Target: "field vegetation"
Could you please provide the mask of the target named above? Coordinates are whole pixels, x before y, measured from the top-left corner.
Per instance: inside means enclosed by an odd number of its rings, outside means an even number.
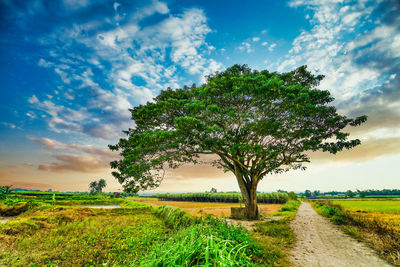
[[[279,234],[264,230],[270,227],[269,223],[261,223],[256,233],[250,231],[246,228],[229,223],[224,219],[208,216],[195,216],[179,208],[168,206],[155,207],[143,202],[136,202],[123,199],[113,199],[109,194],[63,193],[42,193],[34,195],[26,193],[9,195],[6,199],[0,201],[3,210],[24,206],[28,207],[8,222],[0,224],[0,266],[7,266],[248,266],[281,265],[286,262],[285,249],[290,242],[283,242],[282,236],[291,236],[287,233],[290,229],[282,230]],[[111,205],[120,207],[113,209],[92,209],[88,206]],[[279,205],[281,212],[285,213],[293,205],[289,201],[285,206]],[[284,220],[280,224],[284,225],[288,219]],[[282,218],[290,218],[281,214]],[[228,203],[213,203],[226,205]]]
[[[215,202],[238,203],[243,202],[243,198],[241,193],[237,193],[231,192],[233,193],[195,193],[173,194],[160,194],[150,196],[155,197],[161,200],[180,201],[208,202]],[[258,203],[266,203],[270,204],[275,203],[283,204],[287,202],[288,198],[289,198],[287,193],[257,193],[257,197]]]
[[[199,217],[204,216],[211,215],[223,218],[231,217],[231,207],[236,207],[245,206],[241,203],[210,202],[174,201],[160,200],[156,198],[152,198],[146,197],[147,198],[139,197],[128,198],[130,199],[139,202],[147,203],[154,206],[161,206],[166,205],[178,207],[190,213],[195,216]],[[261,216],[268,216],[279,211],[283,204],[259,204],[259,211]]]
[[[313,207],[322,215],[329,218],[332,222],[341,226],[346,232],[354,237],[366,242],[376,250],[384,258],[397,266],[400,266],[400,200],[380,199],[358,199],[356,200],[323,200],[313,201]]]

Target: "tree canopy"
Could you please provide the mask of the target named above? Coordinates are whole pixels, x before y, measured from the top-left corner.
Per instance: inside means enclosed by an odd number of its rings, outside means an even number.
[[[183,164],[190,163],[196,164],[201,163],[200,155],[209,154],[214,155],[213,165],[235,174],[247,207],[256,204],[252,204],[259,181],[269,173],[279,173],[293,169],[304,168],[303,163],[309,161],[309,152],[318,150],[334,153],[361,144],[358,139],[348,140],[349,134],[342,131],[347,125],[356,126],[366,121],[366,116],[351,118],[338,114],[335,107],[328,104],[334,100],[329,91],[316,88],[324,76],[320,75],[315,76],[303,66],[286,73],[252,70],[245,65],[234,65],[226,70],[209,76],[206,83],[200,86],[192,86],[174,90],[169,88],[161,92],[153,101],[130,110],[135,126],[125,131],[127,138],[120,139],[118,144],[108,146],[113,150],[120,151],[122,158],[111,163],[111,167],[117,170],[112,173],[128,192],[156,188],[161,182],[166,168],[176,168]]]

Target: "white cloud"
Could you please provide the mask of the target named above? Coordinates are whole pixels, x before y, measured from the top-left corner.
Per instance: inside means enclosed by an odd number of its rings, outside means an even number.
[[[373,65],[359,65],[355,62],[362,56],[373,52],[372,51],[364,52],[358,54],[358,49],[363,49],[368,45],[375,43],[376,49],[383,53],[395,55],[395,49],[389,48],[395,44],[395,33],[393,27],[383,25],[376,27],[372,31],[355,34],[362,31],[357,28],[366,23],[372,11],[378,7],[379,3],[370,3],[367,7],[356,3],[348,4],[341,8],[341,2],[333,1],[309,1],[297,0],[289,2],[291,6],[296,7],[302,5],[315,12],[310,20],[313,26],[310,31],[303,31],[293,42],[293,46],[288,57],[278,66],[278,71],[289,70],[300,65],[306,64],[312,70],[317,71],[327,76],[321,83],[321,87],[325,89],[329,89],[339,101],[349,99],[358,94],[363,90],[367,90],[375,86],[380,74],[384,70],[374,68]],[[349,39],[351,35],[357,38]]]
[[[148,17],[156,13],[165,14],[169,13],[169,9],[167,5],[165,3],[157,1],[153,1],[151,4],[144,7],[134,14],[134,18],[137,20],[140,20],[146,17]]]
[[[32,112],[27,112],[26,115],[27,116],[33,119],[37,118],[36,117],[36,115]]]
[[[6,127],[9,128],[13,129],[17,128],[15,124],[6,122],[0,122],[0,124],[1,124]]]
[[[268,45],[268,42],[262,42],[262,46],[264,46]]]
[[[257,42],[261,39],[258,37],[253,37],[252,40],[253,42]]]
[[[252,48],[250,43],[246,42],[242,42],[240,46],[238,47],[240,51],[247,51],[245,52],[250,53],[254,51]]]
[[[90,1],[88,0],[63,0],[64,6],[68,9],[72,10],[76,10],[78,9],[83,8],[89,5]]]
[[[268,50],[272,52],[276,46],[276,44],[274,43],[270,45],[268,49]]]
[[[39,66],[47,68],[52,66],[53,64],[47,61],[42,58],[38,61],[38,66]]]
[[[113,5],[113,7],[116,13],[118,10],[118,8],[121,4],[117,2],[114,2]]]
[[[38,97],[37,99],[36,95],[31,95],[33,96],[29,98],[28,101],[30,104],[34,104],[39,102]]]
[[[129,108],[138,104],[143,104],[152,99],[159,91],[168,87],[176,88],[182,86],[183,80],[180,74],[185,73],[197,77],[199,82],[204,82],[204,76],[221,69],[222,64],[208,57],[215,48],[206,42],[206,35],[212,31],[207,25],[207,19],[202,9],[193,8],[184,10],[181,14],[170,14],[147,26],[139,24],[142,19],[158,14],[164,15],[169,13],[168,5],[159,1],[152,2],[121,19],[116,20],[115,26],[100,20],[71,25],[51,34],[48,38],[41,38],[41,43],[54,47],[48,54],[54,59],[49,64],[59,76],[62,82],[57,88],[57,92],[51,101],[38,102],[36,108],[46,114],[46,119],[51,130],[58,132],[78,132],[105,139],[118,137],[121,131],[131,124]],[[80,47],[81,55],[70,49],[77,43]],[[122,10],[116,1],[113,6],[115,12]],[[55,39],[64,45],[52,43]],[[86,109],[80,108],[83,104]]]

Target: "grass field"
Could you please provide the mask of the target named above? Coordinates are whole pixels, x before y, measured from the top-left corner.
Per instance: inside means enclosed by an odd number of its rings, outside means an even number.
[[[151,199],[145,199],[148,203],[119,199],[113,199],[107,194],[92,195],[88,194],[73,194],[65,195],[41,194],[33,196],[19,194],[10,196],[7,200],[0,201],[0,212],[6,212],[12,209],[22,213],[5,223],[0,223],[0,266],[266,266],[288,266],[286,251],[290,245],[293,234],[287,224],[297,209],[293,202],[289,202],[285,205],[266,205],[265,212],[269,214],[279,210],[282,219],[272,224],[268,222],[259,223],[255,232],[228,222],[219,216],[228,216],[220,209],[227,210],[233,204],[221,203],[202,203],[188,202],[193,206],[189,207],[183,202],[175,202],[187,209],[190,213],[176,207],[166,206],[150,206]],[[92,209],[84,206],[115,205],[121,207],[114,209]],[[214,213],[218,216],[205,216]],[[167,203],[157,202],[162,205]]]
[[[340,200],[332,200],[332,203],[342,206],[344,209],[355,212],[358,211],[376,212],[391,213],[400,213],[400,199],[342,199]]]
[[[400,232],[400,199],[361,199],[355,200],[332,200],[332,204],[336,205],[340,205],[344,210],[348,212],[354,216],[358,216],[368,220],[375,220],[379,221],[383,223],[388,227],[392,228]]]

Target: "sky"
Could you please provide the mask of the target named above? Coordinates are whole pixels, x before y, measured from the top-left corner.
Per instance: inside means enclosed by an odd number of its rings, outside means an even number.
[[[162,89],[204,84],[206,75],[223,70],[235,64],[246,64],[253,69],[285,72],[305,64],[313,73],[326,75],[319,88],[330,91],[335,99],[333,103],[341,114],[352,117],[366,114],[369,121],[359,128],[350,129],[351,136],[362,141],[360,146],[336,155],[317,153],[312,154],[306,171],[293,171],[278,175],[268,175],[259,183],[259,191],[292,190],[299,192],[307,189],[326,191],[332,190],[400,188],[399,162],[400,158],[400,2],[396,0],[321,0],[261,1],[223,0],[215,1],[201,0],[193,1],[173,0],[169,1],[43,0],[0,0],[0,185],[11,185],[15,188],[67,191],[87,191],[89,182],[102,178],[108,182],[105,191],[119,191],[121,187],[111,174],[109,162],[119,157],[107,148],[107,144],[115,144],[122,135],[122,131],[134,126],[128,109],[152,100]],[[234,175],[206,165],[187,165],[168,171],[161,186],[152,192],[203,192],[213,187],[221,191],[239,191]]]

